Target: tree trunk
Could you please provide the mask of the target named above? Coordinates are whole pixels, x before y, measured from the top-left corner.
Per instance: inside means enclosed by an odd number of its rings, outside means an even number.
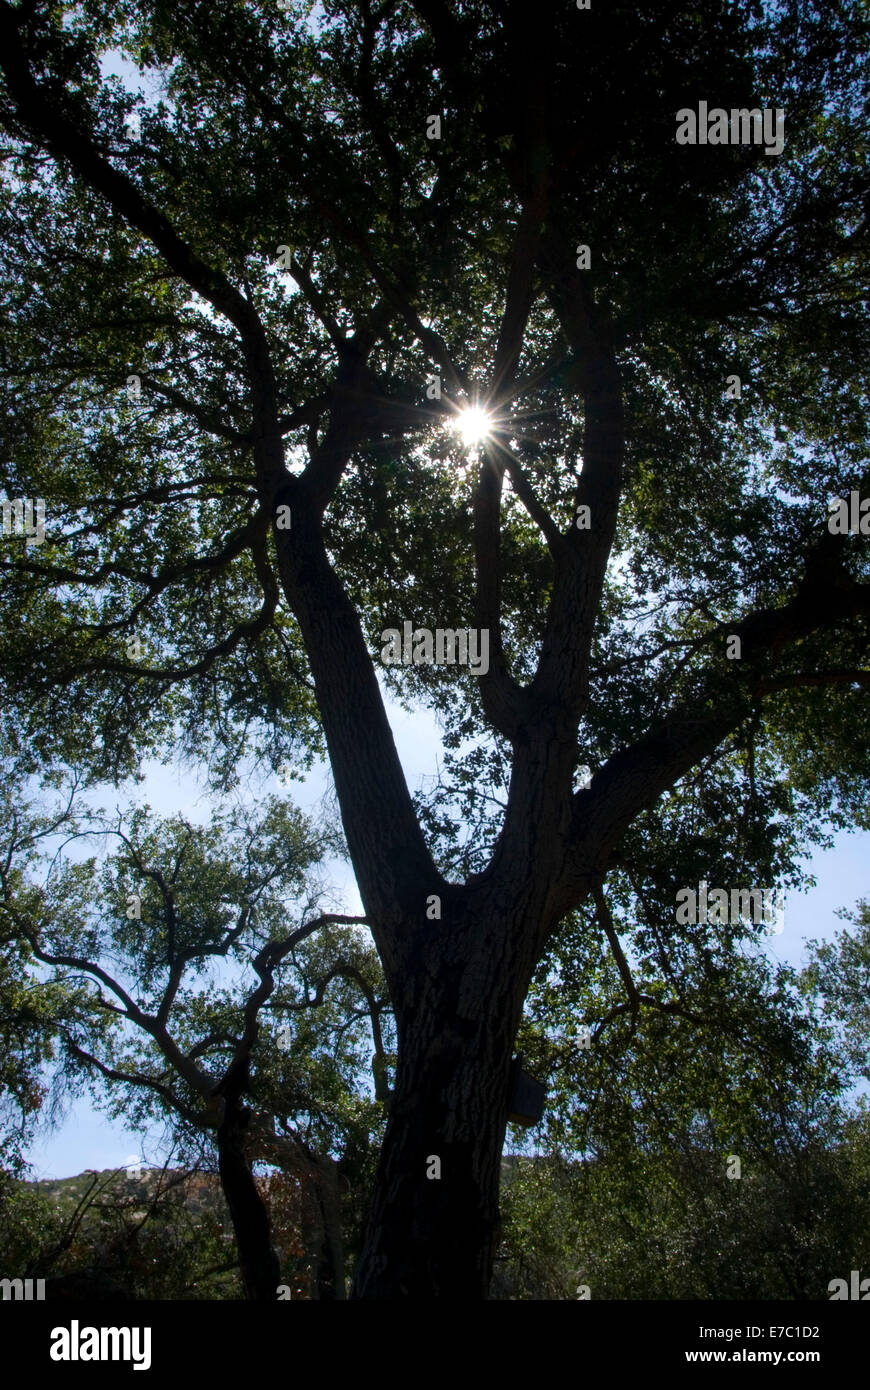
[[[248,1111],[242,1106],[228,1102],[222,1122],[216,1132],[221,1185],[228,1205],[235,1235],[241,1271],[247,1298],[259,1301],[276,1301],[280,1277],[280,1264],[272,1244],[268,1213],[255,1181],[245,1150],[245,1141],[248,1124]]]
[[[486,930],[476,923],[473,957],[462,970],[424,970],[408,1006],[397,1008],[398,1070],[365,1236],[351,1297],[355,1299],[453,1299],[475,1301],[487,1298],[499,1229],[498,1199],[501,1155],[506,1127],[511,1054],[527,980],[520,961],[506,969],[504,922],[499,921]],[[449,945],[437,953],[452,956]]]

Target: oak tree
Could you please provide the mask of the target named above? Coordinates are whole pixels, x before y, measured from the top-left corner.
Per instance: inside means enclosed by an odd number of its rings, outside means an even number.
[[[356,1298],[484,1298],[489,1286],[513,1044],[534,970],[563,919],[591,899],[604,922],[611,875],[640,872],[670,911],[678,887],[708,877],[708,828],[724,865],[781,864],[779,842],[825,818],[866,825],[867,540],[827,528],[829,499],[867,493],[867,12],[860,0],[682,7],[665,0],[532,6],[513,0],[326,0],[314,10],[294,0],[83,0],[77,6],[0,0],[0,66],[8,174],[3,187],[3,374],[10,421],[3,453],[9,500],[45,500],[45,536],[5,538],[2,656],[7,741],[34,761],[84,762],[92,779],[128,776],[146,754],[198,749],[224,784],[253,760],[302,768],[322,746],[329,756],[351,858],[396,1015],[398,1070],[354,1290]],[[444,774],[424,804],[408,790],[386,712],[385,688],[443,720]],[[729,111],[783,109],[785,144],[677,144],[675,114],[702,101]],[[403,626],[488,633],[488,667],[381,664],[382,632]],[[690,782],[701,810],[679,819],[680,878],[668,871],[668,794]],[[736,805],[705,800],[704,773],[719,760],[731,767]],[[627,1012],[651,1006],[617,952]]]

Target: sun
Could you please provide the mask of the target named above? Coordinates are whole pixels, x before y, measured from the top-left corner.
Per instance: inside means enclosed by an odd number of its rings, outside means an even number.
[[[470,407],[461,411],[457,417],[455,424],[464,445],[469,447],[482,443],[488,436],[493,423],[491,416],[484,410],[477,407]]]

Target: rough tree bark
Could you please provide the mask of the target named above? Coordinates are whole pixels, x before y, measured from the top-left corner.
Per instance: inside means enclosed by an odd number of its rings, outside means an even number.
[[[522,970],[498,948],[503,924],[497,917],[475,922],[473,950],[436,945],[422,954],[438,970],[423,969],[406,992],[406,1002],[396,1010],[399,1060],[387,1131],[382,1149],[363,1253],[356,1270],[353,1298],[456,1298],[469,1300],[486,1298],[497,1237],[500,1161],[507,1116],[509,1065],[524,992]],[[432,936],[457,926],[431,922]]]

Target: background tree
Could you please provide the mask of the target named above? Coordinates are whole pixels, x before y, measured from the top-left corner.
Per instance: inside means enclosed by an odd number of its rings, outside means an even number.
[[[26,1151],[47,1097],[47,1088],[43,1079],[43,1068],[55,1055],[52,1039],[59,1013],[75,1009],[63,992],[34,978],[28,967],[28,952],[18,940],[3,939],[0,945],[0,1046],[0,1169],[8,1173],[24,1171]]]
[[[6,914],[0,913],[0,1187],[8,1192],[10,1179],[27,1171],[26,1151],[42,1119],[56,1120],[62,1108],[60,1089],[51,1084],[52,1063],[58,1062],[57,1031],[86,1007],[87,994],[78,982],[46,980],[35,967],[31,947]],[[22,795],[21,767],[12,759],[2,760],[3,785],[0,795],[0,854],[4,855],[0,869],[4,896],[26,892],[22,866],[15,861],[15,846],[23,833],[34,851],[47,844],[69,817],[69,799],[52,815],[39,815],[32,799]]]
[[[197,1201],[196,1183],[201,1174],[163,1169],[134,1176],[121,1171],[91,1172],[53,1184],[10,1183],[0,1196],[0,1251],[5,1269],[20,1271],[19,1278],[44,1278],[46,1300],[212,1299],[241,1297],[242,1289],[228,1216],[215,1178],[205,1201]]]
[[[870,1081],[870,902],[861,899],[852,913],[844,911],[840,914],[852,923],[854,930],[845,929],[828,942],[810,942],[810,961],[802,976],[807,992],[818,998],[822,1018],[842,1051],[844,1067],[852,1080]]]
[[[355,1289],[358,1297],[485,1297],[494,1247],[511,1052],[529,983],[553,933],[630,858],[672,903],[677,888],[662,838],[643,844],[637,818],[667,811],[666,794],[720,759],[733,769],[741,839],[728,850],[729,815],[707,803],[701,820],[721,837],[713,846],[680,822],[687,883],[708,877],[709,854],[777,869],[789,814],[866,825],[867,540],[827,530],[828,495],[866,494],[867,12],[860,0],[684,10],[670,4],[531,7],[507,0],[326,0],[322,12],[235,1],[63,6],[0,0],[0,47],[10,175],[3,188],[6,382],[15,404],[6,450],[10,496],[44,496],[51,525],[43,545],[7,549],[3,665],[13,746],[86,764],[90,777],[122,777],[155,750],[203,748],[217,782],[231,782],[244,752],[301,766],[326,744],[354,869],[396,1016],[398,1069]],[[440,714],[451,759],[425,816],[408,794],[371,652],[402,622],[489,632],[489,669],[479,675],[422,665],[390,670],[390,681]],[[677,145],[675,112],[711,97],[727,108],[784,108],[786,147]],[[99,67],[107,53],[123,53],[163,85],[148,103]],[[476,402],[491,419],[479,459],[443,427]],[[452,828],[465,811],[471,838],[460,855]],[[724,395],[732,374],[746,385],[738,401]],[[590,766],[591,785],[574,787],[576,766]]]
[[[41,966],[52,968],[52,989],[76,991],[76,1006],[53,1018],[69,1086],[82,1074],[97,1100],[144,1134],[153,1121],[166,1118],[186,1145],[189,1164],[211,1157],[202,1132],[212,1135],[220,1177],[236,1236],[243,1281],[250,1297],[274,1300],[281,1276],[270,1233],[268,1206],[253,1177],[253,1161],[264,1158],[293,1175],[303,1192],[303,1236],[319,1296],[345,1297],[338,1172],[329,1154],[345,1130],[363,1130],[381,1107],[357,1092],[362,1018],[375,1030],[375,1054],[384,1062],[380,973],[373,955],[345,925],[361,919],[316,910],[321,893],[313,869],[337,840],[278,798],[270,798],[255,817],[241,809],[219,810],[206,828],[178,816],[159,823],[143,807],[113,820],[68,801],[61,812],[42,816],[10,801],[0,881],[4,923]],[[314,1028],[264,1028],[278,1002],[278,1018],[317,1008],[336,979],[345,991],[334,989]],[[71,841],[110,845],[102,861],[64,859]],[[50,829],[41,882],[36,879],[39,843]],[[316,955],[307,961],[304,942],[321,932]],[[302,922],[291,928],[287,915],[300,900]]]

